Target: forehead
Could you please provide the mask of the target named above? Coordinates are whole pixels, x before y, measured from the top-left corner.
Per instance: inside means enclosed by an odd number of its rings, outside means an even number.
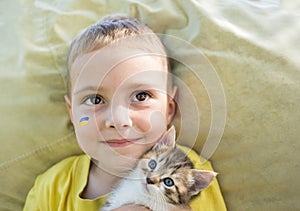
[[[80,89],[87,84],[95,86],[109,85],[111,86],[129,83],[145,84],[149,84],[153,83],[157,85],[160,84],[164,87],[167,81],[168,68],[165,55],[161,55],[146,53],[140,50],[130,49],[108,49],[100,50],[79,56],[72,65],[72,69],[70,73],[70,80],[72,85],[72,89],[75,93],[77,89]]]

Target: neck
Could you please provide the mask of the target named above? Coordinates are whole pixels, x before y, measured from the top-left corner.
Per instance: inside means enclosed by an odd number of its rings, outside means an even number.
[[[89,172],[88,181],[86,186],[84,190],[81,195],[82,198],[87,199],[94,199],[106,194],[107,194],[112,191],[112,190],[119,182],[122,178],[116,176],[108,173],[101,168],[97,166],[97,161],[92,160],[91,162],[91,166]]]

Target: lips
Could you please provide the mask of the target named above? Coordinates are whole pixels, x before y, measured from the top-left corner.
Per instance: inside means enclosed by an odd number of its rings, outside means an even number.
[[[138,140],[136,139],[115,139],[111,140],[108,140],[104,142],[104,143],[113,148],[124,147],[134,143],[134,142]]]

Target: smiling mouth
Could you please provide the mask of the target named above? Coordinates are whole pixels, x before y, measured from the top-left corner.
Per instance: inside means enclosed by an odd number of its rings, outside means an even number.
[[[110,140],[102,142],[109,146],[113,148],[115,148],[124,147],[132,144],[138,140],[139,139],[118,139],[114,140]]]

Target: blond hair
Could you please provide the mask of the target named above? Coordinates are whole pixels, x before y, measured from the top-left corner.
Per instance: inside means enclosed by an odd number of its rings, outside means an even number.
[[[147,52],[152,52],[151,48],[158,50],[164,55],[166,59],[166,63],[168,63],[166,55],[167,55],[166,50],[164,46],[158,36],[146,25],[141,23],[136,19],[129,17],[116,15],[112,16],[108,16],[103,19],[99,22],[88,27],[83,32],[76,36],[72,43],[70,47],[69,52],[67,59],[67,91],[70,98],[71,89],[70,74],[72,65],[78,56],[98,50],[108,45],[118,41],[124,38],[131,38],[136,39],[140,35],[148,35],[138,39],[144,43],[145,43],[144,47]]]

